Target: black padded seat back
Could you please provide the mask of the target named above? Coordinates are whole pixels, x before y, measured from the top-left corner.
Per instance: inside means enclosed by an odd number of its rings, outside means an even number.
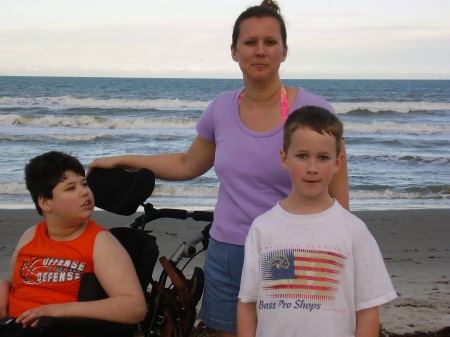
[[[111,232],[126,249],[132,260],[135,268],[143,291],[146,291],[152,279],[153,270],[159,255],[159,251],[156,242],[156,238],[140,230],[127,227],[110,228]],[[78,301],[90,301],[103,299],[107,297],[106,293],[103,289],[94,273],[87,273],[82,276],[78,296]]]
[[[144,293],[152,280],[153,270],[159,255],[159,251],[156,242],[156,238],[141,230],[128,227],[117,227],[109,229],[111,232],[125,248],[129,254],[135,267],[135,268]]]
[[[134,214],[138,208],[152,193],[155,185],[155,177],[152,171],[144,169],[134,172],[122,169],[102,169],[96,168],[91,171],[87,177],[88,184],[94,195],[95,201],[95,206],[115,214],[128,216]]]
[[[103,289],[94,273],[85,273],[82,277],[78,294],[77,298],[78,302],[93,301],[104,299],[108,297],[106,293]]]

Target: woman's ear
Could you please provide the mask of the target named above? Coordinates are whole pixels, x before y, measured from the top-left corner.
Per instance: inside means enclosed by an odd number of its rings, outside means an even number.
[[[238,61],[237,51],[235,47],[231,46],[231,54],[232,58],[235,62],[239,62]]]
[[[287,47],[288,46],[284,47],[283,56],[282,54],[281,62],[284,62],[285,61],[287,57],[287,53],[288,49]]]

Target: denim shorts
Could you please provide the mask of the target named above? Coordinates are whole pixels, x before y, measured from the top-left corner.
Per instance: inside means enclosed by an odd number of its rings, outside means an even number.
[[[205,278],[205,288],[202,301],[202,305],[199,317],[208,327],[221,331],[236,332],[236,317],[238,296],[244,257],[244,246],[229,244],[220,242],[210,237],[204,268]]]

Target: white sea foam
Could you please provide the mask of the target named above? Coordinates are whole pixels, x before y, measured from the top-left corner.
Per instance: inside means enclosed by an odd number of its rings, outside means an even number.
[[[29,194],[26,188],[25,184],[15,183],[0,183],[0,196],[4,194],[15,195],[27,195]]]
[[[176,128],[191,129],[195,128],[196,120],[172,118],[163,119],[159,118],[107,118],[92,116],[59,116],[51,115],[30,117],[11,114],[9,115],[0,115],[0,125],[24,125],[46,127],[63,127],[78,128],[101,129],[161,129]]]
[[[351,111],[365,110],[374,113],[385,112],[390,111],[404,113],[408,113],[416,111],[450,110],[450,103],[442,102],[437,103],[431,102],[427,102],[421,101],[423,102],[335,102],[331,103],[337,114],[345,114]]]
[[[446,199],[450,198],[450,194],[437,194],[433,192],[426,192],[422,193],[414,192],[401,192],[390,190],[384,190],[380,191],[352,191],[350,194],[350,199],[358,200],[369,199],[385,199],[389,200],[400,199],[434,199],[432,200],[439,199]]]
[[[59,109],[80,108],[92,108],[115,109],[145,109],[168,110],[204,110],[209,102],[201,101],[192,101],[176,99],[105,99],[83,98],[78,98],[70,96],[63,96],[61,97],[35,97],[31,98],[23,97],[0,97],[0,107],[39,107],[51,110]]]
[[[450,158],[441,157],[425,156],[396,155],[385,155],[383,154],[379,155],[357,154],[352,153],[348,155],[349,160],[362,161],[372,160],[381,162],[408,162],[423,163],[429,165],[443,165],[450,164]]]
[[[190,197],[201,198],[199,197],[208,198],[213,198],[217,197],[218,191],[218,187],[216,186],[187,185],[176,185],[172,184],[168,185],[164,184],[157,184],[151,196],[160,197]]]
[[[217,198],[218,190],[218,186],[206,186],[190,184],[189,185],[181,184],[157,184],[150,198],[189,198]],[[450,194],[446,193],[442,194],[437,194],[433,188],[431,188],[422,192],[410,192],[387,190],[379,190],[365,191],[359,190],[355,191],[351,191],[350,195],[351,199],[441,199],[450,198]],[[25,184],[15,183],[0,183],[0,195],[28,195]]]
[[[203,111],[209,103],[209,101],[193,101],[177,99],[108,99],[78,98],[70,96],[63,96],[61,97],[0,97],[0,107],[12,107],[16,108],[21,107],[25,108],[34,107],[38,107],[51,110],[77,108],[112,109],[144,109],[167,110],[196,110]],[[376,102],[330,102],[338,114],[345,114],[352,111],[364,110],[375,113],[386,111],[391,111],[404,113],[419,111],[450,110],[450,103],[446,102],[428,102],[424,101],[416,102],[395,102],[397,101],[383,102],[378,101]]]
[[[207,186],[188,184],[190,185],[182,184],[177,185],[173,184],[156,184],[156,185],[151,198],[156,197],[168,197],[191,198],[216,198],[218,193],[218,186]],[[21,195],[26,196],[29,194],[24,183],[0,183],[0,195]]]
[[[15,125],[45,127],[64,127],[75,128],[98,129],[179,129],[194,129],[197,121],[192,119],[174,118],[113,118],[90,116],[61,116],[51,115],[30,117],[12,114],[8,115],[0,115],[0,125]],[[450,125],[415,124],[411,123],[397,123],[390,121],[386,122],[357,123],[353,122],[344,122],[345,131],[366,132],[396,132],[421,134],[446,133],[450,133]]]
[[[443,133],[450,133],[450,125],[441,125],[423,124],[401,123],[397,123],[388,121],[390,122],[354,123],[344,122],[344,127],[346,132],[350,131],[371,133],[374,132],[388,132],[411,133],[420,134]]]

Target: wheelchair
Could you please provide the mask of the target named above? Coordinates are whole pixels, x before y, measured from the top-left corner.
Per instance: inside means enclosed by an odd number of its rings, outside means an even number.
[[[110,228],[111,232],[125,248],[130,255],[136,270],[147,302],[148,310],[145,319],[138,324],[125,324],[92,319],[76,318],[41,317],[38,322],[38,329],[42,336],[61,337],[65,336],[106,337],[188,337],[192,331],[196,318],[196,306],[202,296],[204,284],[203,270],[196,266],[191,279],[187,279],[177,266],[183,261],[188,263],[208,247],[209,231],[213,217],[213,211],[192,211],[165,208],[155,209],[151,203],[146,202],[154,189],[155,177],[151,170],[144,169],[134,172],[121,169],[100,169],[96,168],[86,178],[96,200],[96,207],[115,214],[129,216],[134,214],[141,205],[145,211],[127,227]],[[168,259],[164,256],[159,259],[163,269],[157,280],[153,279],[153,273],[159,254],[156,238],[151,235],[152,231],[145,228],[148,223],[162,218],[179,219],[184,220],[189,219],[208,223],[203,229],[183,241]],[[105,294],[94,274],[85,274],[82,279],[78,297],[78,301],[90,301],[105,298]]]

